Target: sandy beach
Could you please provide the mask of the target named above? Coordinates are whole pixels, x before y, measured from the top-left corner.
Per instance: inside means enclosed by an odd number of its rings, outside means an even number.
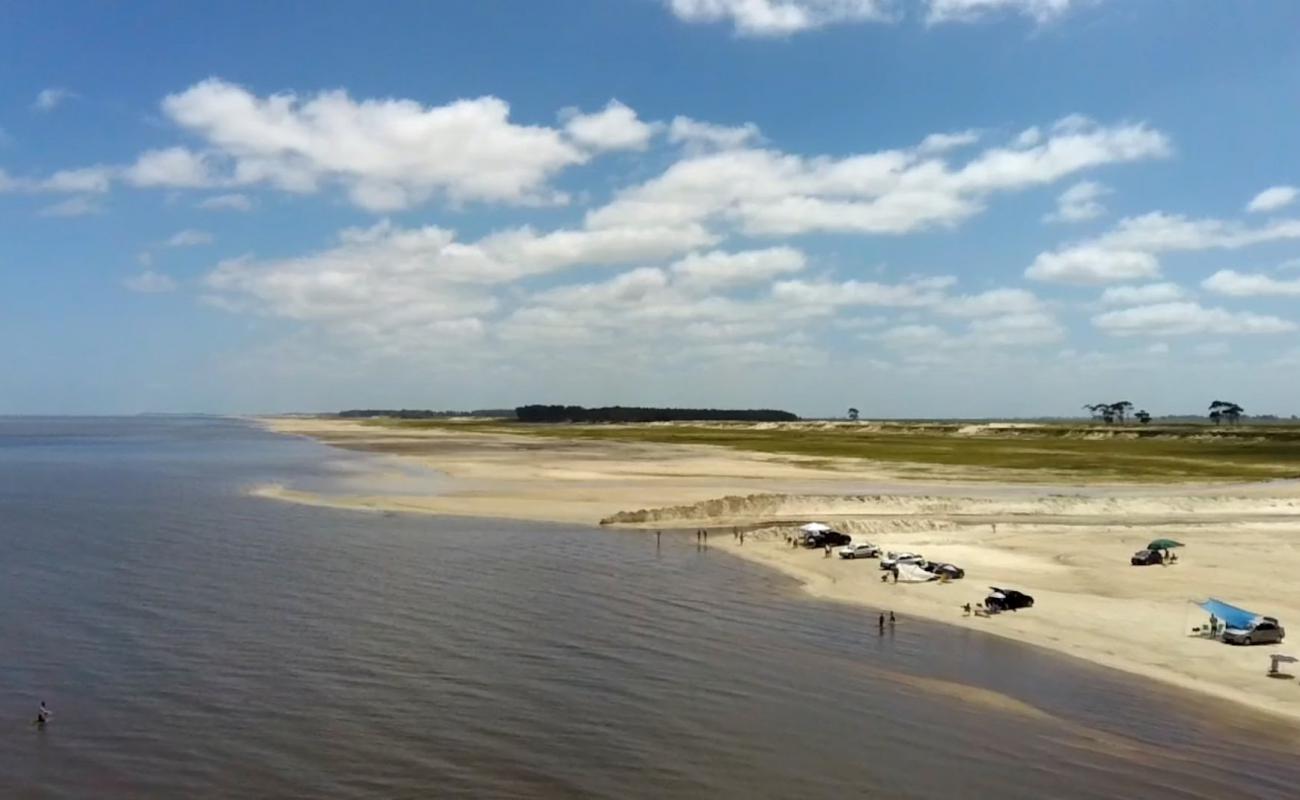
[[[261,422],[276,433],[307,436],[335,446],[377,454],[431,470],[427,482],[399,468],[357,478],[354,489],[324,494],[276,485],[256,487],[258,495],[298,502],[362,510],[415,512],[627,526],[671,532],[710,528],[710,545],[793,576],[815,597],[864,606],[863,627],[871,630],[878,610],[893,610],[904,624],[917,617],[978,629],[1198,692],[1201,696],[1300,722],[1300,680],[1267,678],[1268,654],[1293,652],[1292,644],[1237,648],[1190,634],[1208,618],[1189,601],[1212,596],[1279,619],[1300,633],[1300,592],[1293,588],[1300,569],[1300,486],[1293,482],[1241,485],[1089,485],[997,483],[937,467],[922,474],[860,460],[815,459],[704,446],[573,440],[439,428],[391,428],[333,419],[277,418]],[[965,568],[967,578],[944,584],[882,584],[876,560],[846,561],[786,545],[785,534],[811,520],[824,521],[888,550],[909,550]],[[1019,589],[1036,597],[1034,609],[988,618],[963,615],[961,605],[982,599],[990,585]],[[1131,567],[1128,556],[1160,536],[1186,543],[1175,566]],[[731,528],[747,529],[743,547]]]

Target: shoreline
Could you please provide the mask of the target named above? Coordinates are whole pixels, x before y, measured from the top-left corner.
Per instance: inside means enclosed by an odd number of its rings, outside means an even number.
[[[338,420],[262,419],[256,423],[276,433],[304,436],[336,447],[392,456],[436,471],[436,492],[326,494],[276,486],[255,487],[251,493],[272,499],[360,511],[439,514],[590,525],[633,507],[615,527],[651,530],[707,528],[715,533],[709,545],[795,579],[809,596],[990,633],[1216,699],[1294,726],[1300,723],[1300,681],[1265,678],[1270,653],[1291,653],[1290,645],[1235,647],[1189,635],[1205,614],[1189,603],[1212,595],[1300,626],[1300,592],[1287,589],[1300,566],[1293,536],[1300,531],[1300,488],[1294,482],[1225,486],[1106,487],[971,485],[941,477],[907,481],[871,462],[832,471],[791,459],[697,445],[595,443],[454,431],[391,431]],[[946,584],[882,584],[875,561],[849,561],[783,546],[783,532],[816,518],[889,550],[909,550],[965,567],[967,578]],[[1034,609],[987,618],[962,616],[961,604],[982,599],[989,585],[1021,589],[1038,599]],[[1129,567],[1126,557],[1150,539],[1167,536],[1187,543],[1177,566]],[[366,489],[386,488],[395,478],[371,475]],[[749,530],[743,547],[730,536],[733,525]]]

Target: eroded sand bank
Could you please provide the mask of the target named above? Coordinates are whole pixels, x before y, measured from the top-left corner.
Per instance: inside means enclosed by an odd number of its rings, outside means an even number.
[[[1286,483],[1245,486],[1107,487],[960,483],[960,474],[935,470],[926,479],[902,481],[887,468],[859,461],[831,462],[693,446],[577,441],[436,429],[391,429],[335,420],[277,419],[264,422],[274,431],[313,437],[336,446],[412,458],[444,475],[437,494],[402,493],[320,494],[273,486],[259,487],[258,493],[287,500],[339,507],[587,523],[607,519],[613,524],[664,530],[711,528],[710,544],[792,575],[817,597],[863,605],[863,629],[871,629],[877,610],[961,625],[1048,648],[1255,709],[1300,720],[1300,681],[1267,678],[1268,654],[1293,652],[1292,646],[1235,648],[1189,634],[1206,616],[1188,602],[1211,595],[1281,619],[1300,632],[1300,487]],[[845,561],[787,547],[783,536],[801,521],[823,520],[890,550],[911,550],[965,567],[967,578],[944,584],[883,584],[875,561]],[[960,605],[978,600],[994,585],[1024,590],[1038,599],[1033,610],[987,618],[964,616]],[[1158,536],[1186,543],[1174,566],[1130,567],[1130,554]],[[733,525],[749,528],[743,548],[731,532]]]

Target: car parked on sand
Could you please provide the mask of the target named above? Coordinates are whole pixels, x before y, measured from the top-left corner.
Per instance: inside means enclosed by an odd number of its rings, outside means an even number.
[[[822,548],[828,545],[837,547],[851,544],[851,537],[846,534],[831,530],[811,533],[806,534],[803,540],[803,546],[810,548]]]
[[[1286,630],[1279,624],[1277,619],[1270,617],[1262,617],[1248,628],[1226,628],[1222,635],[1222,640],[1227,643],[1239,645],[1272,644],[1283,642]]]
[[[960,579],[964,577],[965,573],[963,569],[953,564],[948,563],[928,562],[922,566],[928,571],[942,578],[946,578],[950,580]]]
[[[991,591],[985,600],[985,606],[990,612],[1013,611],[1023,608],[1031,608],[1034,604],[1033,597],[1016,590],[1002,589],[995,587],[990,587]]]
[[[924,560],[922,556],[918,554],[907,552],[896,553],[890,552],[881,558],[880,563],[880,569],[884,570],[888,570],[900,564],[907,563],[920,565]]]
[[[1131,558],[1131,565],[1140,566],[1164,564],[1164,555],[1162,551],[1144,549],[1134,554]]]
[[[840,548],[837,552],[840,558],[847,559],[874,558],[880,556],[880,549],[876,546],[867,542],[852,542]]]

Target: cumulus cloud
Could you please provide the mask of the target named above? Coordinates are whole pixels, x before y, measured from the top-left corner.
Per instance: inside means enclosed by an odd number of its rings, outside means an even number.
[[[1058,197],[1056,211],[1046,216],[1045,220],[1051,222],[1079,222],[1094,219],[1105,213],[1105,207],[1099,200],[1111,191],[1101,184],[1094,181],[1082,181],[1070,187]]]
[[[1291,204],[1300,193],[1294,186],[1274,186],[1260,192],[1249,202],[1246,208],[1247,212],[1267,212],[1279,209]]]
[[[970,22],[995,13],[1014,13],[1029,17],[1040,23],[1045,23],[1063,16],[1073,8],[1082,5],[1085,0],[926,0],[927,10],[926,18],[929,23]]]
[[[1264,296],[1291,297],[1300,296],[1300,279],[1280,280],[1265,274],[1254,274],[1242,273],[1231,270],[1220,270],[1202,282],[1203,288],[1218,294],[1239,297]]]
[[[951,226],[980,211],[988,195],[1042,185],[1095,166],[1165,156],[1171,151],[1166,136],[1139,124],[1101,126],[1081,118],[1074,118],[1034,145],[990,148],[958,166],[921,149],[889,150],[837,158],[801,156],[753,147],[687,155],[654,179],[620,192],[611,203],[588,214],[590,226],[723,221],[751,235],[788,235],[815,232],[900,234],[937,226]]]
[[[1039,254],[1024,274],[1031,279],[1066,283],[1093,284],[1149,279],[1159,276],[1159,266],[1154,254],[1170,252],[1241,248],[1269,242],[1300,238],[1300,219],[1277,220],[1262,226],[1250,227],[1237,222],[1214,219],[1190,219],[1185,216],[1155,212],[1124,219],[1112,230],[1098,237],[1057,250]]]
[[[1203,334],[1272,334],[1290,332],[1296,329],[1295,323],[1277,317],[1249,312],[1234,312],[1219,308],[1207,308],[1197,303],[1184,301],[1160,303],[1106,312],[1093,317],[1093,324],[1109,334],[1121,336],[1142,335],[1161,336]]]
[[[1093,285],[1155,278],[1160,276],[1159,261],[1149,253],[1133,250],[1124,250],[1093,246],[1078,246],[1061,251],[1040,253],[1024,274],[1032,280],[1080,285]]]
[[[124,287],[131,291],[141,293],[164,293],[174,291],[177,287],[175,280],[166,274],[150,270],[146,270],[128,277],[123,280]]]
[[[111,185],[112,169],[102,166],[60,170],[35,184],[33,188],[41,191],[79,193],[103,193],[108,191]]]
[[[589,149],[597,151],[612,150],[645,150],[658,127],[640,120],[635,111],[617,100],[611,100],[601,111],[584,115],[576,109],[566,109],[561,114],[565,130],[573,141]]]
[[[217,181],[213,176],[209,158],[182,147],[173,147],[164,149],[147,151],[139,156],[136,162],[123,170],[123,176],[131,184],[141,187],[200,188],[214,185]]]
[[[171,236],[165,243],[166,246],[177,248],[190,247],[204,245],[212,243],[215,240],[211,233],[205,231],[193,229],[184,229]]]
[[[210,210],[225,210],[245,212],[250,211],[253,206],[252,200],[244,194],[236,193],[227,193],[205,198],[197,203],[198,208]]]
[[[751,122],[738,126],[728,126],[699,121],[685,116],[676,116],[670,123],[668,137],[671,143],[680,144],[699,149],[734,149],[743,147],[759,141],[761,137],[758,127]]]
[[[741,36],[782,36],[835,24],[872,21],[881,22],[893,20],[887,0],[667,0],[667,4],[675,16],[686,22],[700,23],[730,22]]]
[[[76,95],[67,89],[56,87],[51,87],[40,91],[34,101],[32,107],[37,112],[51,112],[67,100],[72,98]]]
[[[342,183],[355,203],[372,211],[406,208],[439,193],[454,201],[549,202],[555,198],[546,182],[562,168],[584,162],[588,157],[558,129],[511,123],[509,104],[493,96],[458,100],[445,105],[428,107],[409,99],[355,100],[343,91],[328,91],[309,96],[286,93],[260,97],[237,85],[211,78],[164,99],[162,109],[170,120],[203,140],[209,150],[234,165],[226,184],[239,185],[266,183],[290,192],[312,192],[328,181]]]
[[[766,249],[737,252],[714,251],[690,254],[671,265],[670,269],[675,278],[685,284],[706,291],[724,289],[753,284],[766,284],[774,278],[803,270],[807,263],[803,253],[791,247],[775,247]]]
[[[1042,301],[1035,295],[1027,290],[1010,288],[1001,288],[973,295],[951,297],[936,308],[941,313],[953,316],[965,317],[1020,316],[1038,313],[1043,309]]]
[[[1109,306],[1127,306],[1150,305],[1180,300],[1184,298],[1186,292],[1179,286],[1172,283],[1155,283],[1135,286],[1117,286],[1108,288],[1101,294],[1100,303]]]
[[[77,217],[98,214],[103,212],[103,208],[95,198],[86,196],[76,196],[42,208],[38,213],[42,217]]]

